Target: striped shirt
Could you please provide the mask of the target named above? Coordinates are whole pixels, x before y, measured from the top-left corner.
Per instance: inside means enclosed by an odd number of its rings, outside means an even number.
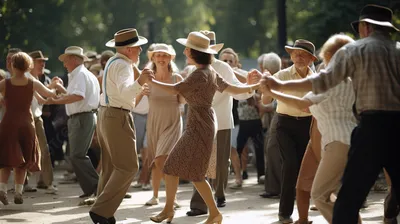
[[[352,105],[354,102],[355,97],[351,81],[347,79],[347,82],[343,81],[335,87],[322,94],[317,95],[311,92],[310,92],[303,97],[309,100],[315,104],[309,107],[312,114],[317,120],[317,125],[322,137],[321,140],[321,146],[323,150],[326,145],[334,141],[338,141],[348,145],[350,145],[350,141],[351,133],[356,125],[356,120],[352,111]]]
[[[317,94],[324,92],[340,83],[349,77],[352,81],[355,94],[355,107],[357,114],[367,111],[379,110],[382,111],[400,111],[400,43],[392,40],[380,32],[376,31],[368,37],[367,37],[346,45],[337,51],[325,70],[323,70],[316,76],[308,78],[312,84],[312,91]]]

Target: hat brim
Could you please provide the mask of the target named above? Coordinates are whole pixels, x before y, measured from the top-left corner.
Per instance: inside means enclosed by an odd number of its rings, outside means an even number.
[[[75,54],[69,53],[67,54],[63,53],[65,54],[61,54],[58,58],[59,60],[63,62],[66,56],[71,55],[77,56],[80,57],[85,61],[89,60],[88,59],[85,55]]]
[[[190,42],[189,44],[186,38],[180,38],[176,40],[176,41],[182,45],[187,47],[204,53],[211,54],[216,54],[218,53],[217,48],[215,48],[216,45],[209,46],[208,48],[201,48],[197,46],[193,45]]]
[[[147,54],[149,61],[151,61],[151,59],[154,53],[160,52],[165,53],[171,56],[171,60],[174,60],[176,56],[176,55],[166,50],[155,50],[153,51],[148,51]]]
[[[148,43],[148,41],[145,37],[139,36],[139,40],[138,41],[127,45],[121,46],[115,46],[115,39],[113,39],[109,41],[105,44],[105,46],[113,48],[117,48],[130,47],[134,47],[143,45]]]
[[[381,26],[392,28],[394,32],[399,32],[400,30],[391,23],[387,21],[381,22],[383,21],[377,21],[372,19],[366,18],[363,19],[355,21],[352,22],[351,25],[353,29],[356,33],[359,33],[358,28],[359,23],[361,22],[365,22]]]
[[[318,61],[320,59],[313,54],[306,50],[302,48],[295,47],[289,46],[285,46],[285,49],[290,55],[292,51],[295,50],[300,50],[305,52],[309,54],[313,57],[314,61]]]
[[[218,44],[213,45],[209,46],[211,47],[218,52],[224,47],[224,43],[220,43]]]
[[[37,60],[48,61],[50,59],[48,58],[35,58],[32,60]]]

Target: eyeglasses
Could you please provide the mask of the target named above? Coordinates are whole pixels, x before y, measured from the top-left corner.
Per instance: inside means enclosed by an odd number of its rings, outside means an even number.
[[[225,62],[230,64],[234,62],[231,60],[222,60]]]

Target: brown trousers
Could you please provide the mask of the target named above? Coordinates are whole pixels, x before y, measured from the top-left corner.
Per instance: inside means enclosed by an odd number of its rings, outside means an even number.
[[[101,148],[101,172],[97,191],[98,197],[91,211],[101,216],[108,218],[112,217],[118,208],[124,197],[138,169],[138,160],[137,156],[135,130],[132,115],[127,111],[115,108],[107,107],[100,107],[97,129],[98,140]]]
[[[41,152],[41,170],[39,173],[38,184],[43,184],[46,186],[51,186],[53,181],[53,169],[48,145],[44,130],[43,121],[41,117],[37,117],[39,118],[34,118],[36,134]]]

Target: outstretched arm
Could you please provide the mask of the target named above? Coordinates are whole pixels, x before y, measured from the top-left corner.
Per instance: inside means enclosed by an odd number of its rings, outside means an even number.
[[[56,95],[56,90],[54,89],[49,89],[43,85],[40,81],[37,80],[33,80],[33,90],[42,96],[49,98],[51,97],[55,97]]]

